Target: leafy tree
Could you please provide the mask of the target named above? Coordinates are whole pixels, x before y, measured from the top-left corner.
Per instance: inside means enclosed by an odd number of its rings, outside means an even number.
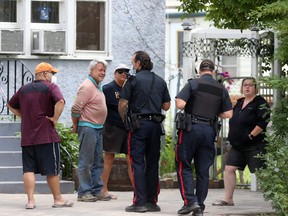
[[[195,13],[200,11],[204,11],[207,13],[206,18],[209,20],[213,21],[215,26],[219,28],[226,28],[235,29],[233,28],[242,29],[246,29],[256,24],[258,25],[278,17],[265,17],[267,16],[256,17],[253,13],[256,9],[262,6],[265,8],[268,5],[278,1],[274,0],[224,0],[226,1],[220,0],[180,0],[181,4],[178,10],[181,10],[187,14]]]

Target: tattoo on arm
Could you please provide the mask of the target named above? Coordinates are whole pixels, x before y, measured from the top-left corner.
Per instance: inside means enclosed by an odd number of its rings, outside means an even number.
[[[125,117],[126,117],[128,110],[128,100],[120,98],[119,100],[118,107],[118,111],[120,116],[123,121],[124,121]]]

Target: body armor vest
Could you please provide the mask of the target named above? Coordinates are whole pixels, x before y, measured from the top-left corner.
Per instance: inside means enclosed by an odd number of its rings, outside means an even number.
[[[189,98],[185,107],[185,112],[191,114],[193,116],[205,118],[211,120],[215,120],[215,118],[220,112],[220,110],[222,102],[224,88],[221,84],[216,81],[212,83],[200,78],[201,79],[197,79],[198,84],[198,88],[196,92]]]

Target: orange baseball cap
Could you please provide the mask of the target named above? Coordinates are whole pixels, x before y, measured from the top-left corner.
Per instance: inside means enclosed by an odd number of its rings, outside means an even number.
[[[59,69],[55,68],[50,64],[45,62],[42,62],[36,66],[35,70],[35,74],[40,73],[46,71],[52,71],[50,72],[55,73],[59,72]]]

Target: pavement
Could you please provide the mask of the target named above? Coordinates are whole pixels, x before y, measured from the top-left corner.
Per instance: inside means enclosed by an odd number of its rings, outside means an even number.
[[[1,199],[0,204],[0,216],[12,216],[10,215],[25,216],[76,216],[80,215],[91,216],[121,216],[138,215],[142,213],[128,213],[124,211],[125,207],[132,204],[132,200],[133,192],[130,191],[126,192],[113,191],[112,193],[118,196],[117,200],[103,201],[99,201],[90,203],[84,202],[77,202],[77,194],[63,194],[63,197],[74,202],[74,206],[70,208],[53,208],[51,207],[53,203],[52,195],[48,194],[35,194],[36,204],[36,208],[31,210],[26,210],[24,207],[27,199],[25,194],[0,194]],[[206,208],[204,212],[204,216],[233,216],[254,215],[274,212],[271,205],[271,202],[264,201],[263,195],[260,191],[253,192],[248,189],[239,189],[235,190],[234,197],[235,206],[230,206],[220,207],[212,206],[212,203],[224,197],[224,189],[209,189],[208,197],[205,202]],[[177,215],[177,211],[182,207],[183,203],[178,189],[161,189],[159,196],[158,204],[161,208],[161,212],[148,212],[143,214],[151,216],[160,216]]]

